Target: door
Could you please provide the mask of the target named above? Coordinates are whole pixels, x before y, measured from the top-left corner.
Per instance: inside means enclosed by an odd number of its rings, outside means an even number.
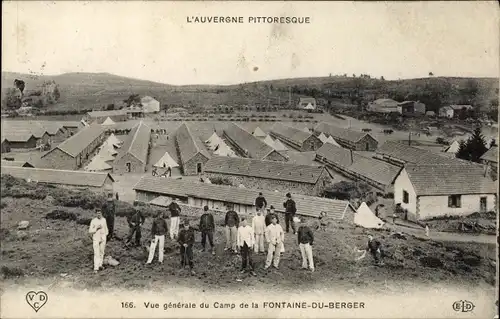
[[[126,165],[127,172],[131,172],[131,163],[129,162],[127,162]]]
[[[365,150],[368,151],[370,150],[370,147],[368,141],[365,145]]]
[[[481,197],[480,200],[480,212],[486,212],[487,210],[487,197]]]
[[[197,163],[197,174],[201,174],[202,172],[202,163]]]

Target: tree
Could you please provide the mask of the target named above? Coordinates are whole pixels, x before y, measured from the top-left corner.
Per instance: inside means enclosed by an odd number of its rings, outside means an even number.
[[[54,89],[53,94],[53,98],[54,96],[55,101],[58,101],[60,97],[60,92],[58,88],[58,87],[57,85]]]
[[[21,101],[19,93],[19,90],[15,88],[8,88],[5,93],[5,97],[3,103],[7,108],[14,109],[21,107]]]
[[[434,76],[433,72],[429,72],[428,75],[430,76]]]
[[[486,146],[486,141],[485,143],[484,137],[481,132],[481,128],[479,127],[474,130],[474,131],[471,137],[466,141],[461,141],[459,146],[459,150],[457,151],[456,156],[458,158],[475,162],[480,162],[480,157],[488,150]]]
[[[140,98],[139,94],[132,94],[126,99],[122,101],[128,106],[131,106],[133,104],[139,104],[140,102]]]
[[[385,81],[385,80],[384,76],[381,76],[380,79],[381,81]]]
[[[461,159],[468,160],[469,160],[469,156],[467,146],[467,142],[463,140],[460,140],[459,143],[459,148],[456,154],[456,157]]]

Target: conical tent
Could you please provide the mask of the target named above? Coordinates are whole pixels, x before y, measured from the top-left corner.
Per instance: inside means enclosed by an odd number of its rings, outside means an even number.
[[[220,139],[218,135],[214,132],[205,142],[205,143],[210,144],[214,143],[215,141],[219,141]]]
[[[310,132],[309,128],[305,127],[303,129],[304,132],[310,133]]]
[[[324,135],[325,134],[321,132],[319,136],[317,137],[324,143],[326,143],[327,139],[328,138]]]
[[[254,130],[253,135],[256,137],[266,137],[266,133],[263,132],[260,128],[261,127],[258,127]]]
[[[116,123],[109,117],[105,118],[107,119],[101,124],[104,125],[112,125]]]
[[[274,142],[275,146],[275,150],[280,151],[284,151],[288,150],[282,142],[278,139],[277,138]]]
[[[326,143],[328,143],[332,144],[336,146],[337,146],[341,147],[340,146],[330,135],[326,141]]]
[[[109,144],[105,142],[99,150],[99,154],[105,154],[113,156],[117,154],[118,152],[114,149],[113,145]]]
[[[215,155],[224,156],[230,156],[235,155],[233,150],[226,144],[222,141],[222,142],[223,143],[219,144],[219,148],[214,152]]]
[[[380,218],[376,217],[369,207],[367,205],[364,201],[357,210],[354,217],[354,223],[365,228],[382,228],[384,224],[384,223]]]
[[[113,161],[115,159],[113,155],[109,153],[109,151],[105,149],[103,150],[102,150],[94,157],[102,159],[104,161]]]
[[[107,142],[117,147],[120,147],[123,142],[119,139],[112,133],[109,137],[108,136]]]
[[[460,145],[458,141],[454,141],[446,150],[446,152],[451,153],[457,153],[459,149]]]
[[[222,139],[214,132],[212,135],[206,142],[208,144],[208,148],[211,150],[213,150],[217,148],[221,143],[224,143]]]
[[[314,108],[314,107],[311,103],[307,103],[309,104],[305,107],[304,108],[304,109],[309,110],[315,109]]]
[[[112,169],[112,167],[104,161],[98,156],[97,156],[92,159],[92,160],[85,168],[86,171],[103,171]]]
[[[166,153],[154,164],[154,167],[164,168],[168,168],[179,167],[178,163],[170,156],[168,152],[164,152]]]
[[[269,136],[271,135],[267,135],[263,141],[268,145],[273,148],[275,148],[275,143],[271,137]]]

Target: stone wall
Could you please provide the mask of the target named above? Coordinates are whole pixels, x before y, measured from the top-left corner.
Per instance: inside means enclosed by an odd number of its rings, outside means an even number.
[[[42,159],[44,167],[49,168],[56,169],[77,170],[77,162],[76,158],[72,157],[66,153],[57,148],[55,148],[44,156]]]
[[[205,164],[208,160],[203,154],[199,153],[192,158],[187,162],[182,165],[184,175],[198,175],[197,168],[197,164],[201,162],[201,169],[202,173],[204,172]]]

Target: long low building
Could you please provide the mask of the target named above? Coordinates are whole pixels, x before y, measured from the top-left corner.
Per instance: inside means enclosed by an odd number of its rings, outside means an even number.
[[[1,175],[10,175],[16,178],[20,178],[28,181],[56,185],[65,186],[75,188],[87,188],[94,191],[107,192],[113,189],[114,178],[108,173],[91,172],[68,170],[45,169],[21,167],[7,166],[2,166]]]
[[[343,147],[359,151],[375,151],[378,146],[378,141],[372,136],[368,133],[360,132],[338,127],[324,122],[317,125],[313,130],[319,134],[322,133],[326,135],[327,137],[331,136],[335,141]]]
[[[124,173],[145,173],[150,149],[151,128],[141,122],[134,128],[133,128],[129,135],[126,139],[113,163],[113,172],[121,174]]]
[[[200,216],[201,214],[201,208],[206,205],[213,210],[225,212],[227,204],[233,204],[236,212],[243,214],[251,214],[255,212],[254,203],[259,191],[250,189],[194,182],[183,180],[145,176],[133,188],[136,193],[136,201],[147,203],[154,201],[159,201],[168,202],[173,198],[177,198],[183,203],[191,206],[200,208]],[[319,217],[320,213],[325,212],[328,218],[337,219],[342,219],[352,223],[354,217],[355,211],[348,201],[343,201],[303,195],[293,194],[293,197],[296,203],[298,215],[313,217]],[[285,200],[285,193],[267,191],[261,190],[269,205],[273,205],[277,212],[284,212],[283,204]]]
[[[380,160],[363,156],[356,153],[354,151],[339,147],[329,143],[325,143],[317,152],[316,159],[336,171],[349,178],[356,180],[361,180],[374,187],[385,192],[390,192],[395,179],[401,169],[400,167]]]
[[[323,143],[320,139],[313,134],[304,131],[296,128],[284,125],[280,123],[276,123],[271,129],[270,134],[273,138],[276,138],[295,149],[302,152],[311,151],[315,151],[321,147]]]
[[[86,121],[89,122],[96,122],[100,124],[102,124],[108,117],[114,122],[116,122],[127,121],[128,117],[127,111],[125,110],[105,110],[101,111],[92,111],[87,113],[85,117]]]
[[[2,136],[12,144],[12,148],[35,148],[37,143],[50,143],[48,144],[60,143],[70,136],[72,132],[75,132],[73,125],[68,122],[52,121],[11,120],[7,121],[2,121],[1,125],[2,127]],[[33,140],[29,139],[33,136]]]
[[[281,154],[263,141],[259,139],[234,123],[230,123],[227,128],[223,129],[224,136],[231,145],[241,156],[251,158],[262,160],[285,161],[287,160],[285,156]]]
[[[318,195],[322,193],[323,189],[332,183],[333,179],[327,169],[323,166],[314,166],[293,164],[282,162],[220,156],[216,156],[211,158],[205,165],[205,175],[210,178],[218,177],[227,178],[235,185],[243,184],[246,188],[262,188],[284,192],[291,192],[309,195]]]
[[[194,136],[191,132],[188,126],[184,123],[179,127],[175,133],[175,142],[177,151],[181,160],[182,171],[184,175],[193,175],[202,174],[204,171],[204,166],[211,156],[199,138]]]

